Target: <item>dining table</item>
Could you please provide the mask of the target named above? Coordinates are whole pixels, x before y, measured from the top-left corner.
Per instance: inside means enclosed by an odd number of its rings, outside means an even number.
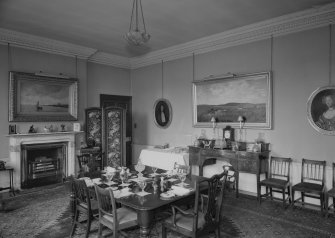
[[[112,180],[107,182],[102,179],[94,179],[90,182],[106,189],[112,189],[116,202],[122,206],[126,206],[133,209],[137,212],[137,219],[140,230],[140,237],[149,237],[151,229],[154,223],[155,213],[166,207],[174,203],[182,204],[185,200],[185,204],[194,196],[195,192],[196,181],[207,179],[204,177],[190,174],[186,176],[186,179],[183,185],[177,175],[170,176],[165,173],[160,173],[162,174],[148,175],[138,178],[136,174],[132,174],[126,182],[121,182],[118,176],[114,176]],[[139,184],[140,179],[146,181],[146,187],[141,191]],[[162,180],[161,177],[163,177],[164,185],[160,185]],[[92,184],[87,184],[91,187],[92,187]]]

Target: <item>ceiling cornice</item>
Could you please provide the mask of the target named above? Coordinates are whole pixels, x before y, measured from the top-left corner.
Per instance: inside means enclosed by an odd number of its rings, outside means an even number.
[[[120,68],[130,69],[131,67],[130,62],[130,58],[124,57],[119,56],[103,52],[99,52],[100,51],[97,52],[88,58],[88,62],[96,63],[99,64],[103,64],[112,66]]]
[[[22,48],[35,50],[48,53],[57,54],[61,55],[74,57],[76,56],[80,59],[87,59],[91,55],[96,52],[96,49],[85,47],[79,45],[51,39],[37,36],[29,34],[19,32],[5,29],[0,27],[0,43],[5,44],[10,44]]]
[[[0,43],[5,44],[11,44],[20,47],[50,53],[73,57],[77,56],[80,59],[84,59],[90,62],[108,65],[121,68],[134,69],[158,63],[162,60],[167,61],[190,56],[193,54],[200,54],[265,39],[275,36],[279,36],[332,24],[335,22],[335,3],[331,3],[326,5],[268,20],[224,32],[199,39],[164,49],[155,51],[139,57],[128,58],[107,53],[91,48],[69,43],[9,30],[0,27]]]
[[[167,61],[190,56],[193,54],[200,54],[239,45],[270,38],[272,36],[279,36],[315,28],[335,23],[335,2],[321,7],[299,12],[268,20],[227,31],[178,45],[149,53],[144,56],[131,58],[131,65],[132,69],[138,68],[158,63],[162,60]]]

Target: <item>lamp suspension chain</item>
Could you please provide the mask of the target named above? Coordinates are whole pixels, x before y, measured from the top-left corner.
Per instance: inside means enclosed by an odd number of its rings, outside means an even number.
[[[164,98],[164,63],[162,59],[161,64],[161,72],[162,76],[161,74],[162,82],[161,86],[162,88],[162,98]]]
[[[273,68],[273,35],[271,35],[270,48],[270,70],[272,74]]]
[[[192,79],[194,83],[195,79],[195,55],[193,51],[192,58],[192,75],[193,79]]]
[[[329,85],[331,85],[332,77],[332,24],[329,24]]]
[[[11,71],[12,69],[12,60],[10,47],[10,43],[8,43],[7,46],[7,50],[8,64],[8,71]]]
[[[144,30],[145,33],[146,31],[146,27],[144,19],[143,8],[142,7],[141,0],[138,1],[140,1],[140,5],[142,17],[142,21]]]
[[[78,78],[78,58],[76,54],[75,59],[75,73],[77,80]]]

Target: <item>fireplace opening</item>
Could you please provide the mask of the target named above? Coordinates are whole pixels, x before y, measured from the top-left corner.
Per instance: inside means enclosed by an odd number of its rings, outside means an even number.
[[[50,184],[62,182],[66,175],[67,167],[66,169],[67,151],[67,142],[58,142],[56,143],[34,144],[27,144],[21,146],[21,169],[21,188],[29,188],[47,185]]]

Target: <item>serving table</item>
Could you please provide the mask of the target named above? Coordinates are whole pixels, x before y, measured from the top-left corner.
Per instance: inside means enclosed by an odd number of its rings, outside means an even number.
[[[257,199],[260,199],[260,175],[264,173],[267,178],[268,170],[268,163],[270,151],[257,152],[237,151],[217,149],[213,149],[189,146],[189,155],[190,165],[195,165],[199,167],[199,176],[203,176],[203,169],[207,162],[213,160],[219,160],[229,162],[236,171],[254,174],[256,175],[257,189]],[[239,182],[238,176],[236,179],[236,195],[238,198],[238,186]]]

